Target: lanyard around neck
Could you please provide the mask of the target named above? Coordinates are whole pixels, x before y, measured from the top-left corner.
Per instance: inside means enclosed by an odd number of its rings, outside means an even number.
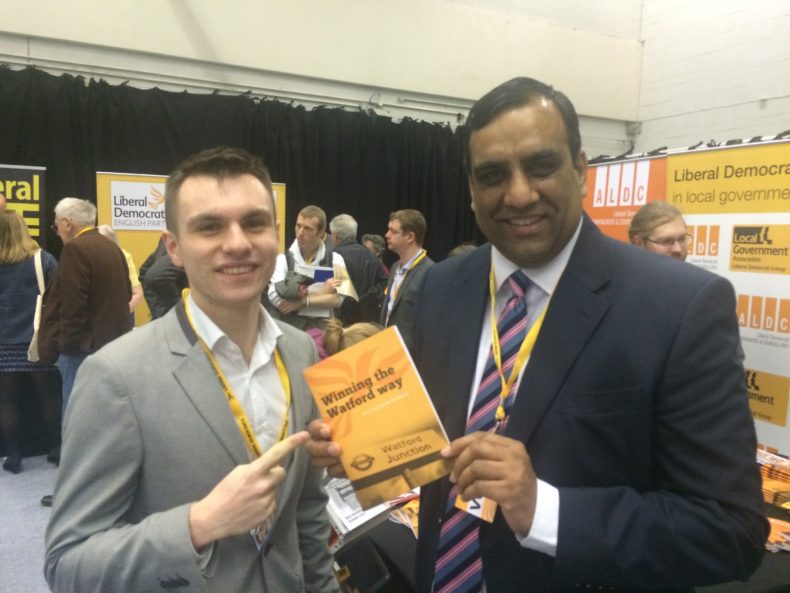
[[[490,271],[489,285],[490,293],[490,311],[492,338],[492,351],[494,360],[501,382],[500,400],[496,412],[496,427],[498,428],[506,416],[504,404],[514,384],[530,355],[538,336],[548,307],[548,303],[523,340],[508,378],[506,380],[502,368],[501,347],[495,311],[495,295],[496,291],[494,269],[492,264]]]
[[[404,266],[404,271],[403,275],[393,293],[391,300],[394,302],[401,287],[406,278],[407,274],[421,262],[427,255],[427,251],[423,248],[414,261],[407,267]]]
[[[253,427],[240,402],[236,397],[219,364],[210,349],[204,341],[197,333],[189,309],[188,300],[189,288],[185,288],[182,294],[182,300],[185,316],[191,330],[206,354],[221,385],[229,406],[247,446],[255,458],[262,456],[262,450],[255,435]],[[283,440],[288,432],[291,398],[290,381],[286,369],[276,347],[274,353],[274,360],[286,397],[286,408],[283,422],[278,441]]]

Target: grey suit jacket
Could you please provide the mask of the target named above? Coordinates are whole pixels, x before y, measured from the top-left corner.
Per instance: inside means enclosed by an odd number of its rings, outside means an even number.
[[[163,317],[115,341],[88,358],[79,371],[65,423],[63,449],[51,520],[47,529],[45,574],[53,592],[134,593],[169,589],[180,592],[338,592],[327,542],[326,496],[320,485],[321,472],[311,467],[307,453],[299,448],[283,464],[288,473],[278,492],[278,504],[271,533],[260,553],[249,533],[216,541],[207,558],[198,557],[191,544],[187,521],[190,504],[203,497],[237,465],[249,462],[247,450],[210,364],[199,344],[191,345],[179,323],[176,307]],[[301,371],[318,358],[308,335],[279,323],[282,333],[277,345],[290,378],[292,393],[290,431],[298,430],[317,414]]]

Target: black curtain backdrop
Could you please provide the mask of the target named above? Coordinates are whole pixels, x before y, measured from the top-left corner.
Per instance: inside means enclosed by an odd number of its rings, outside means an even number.
[[[140,89],[67,75],[55,76],[31,67],[19,71],[0,66],[0,164],[37,165],[47,167],[44,209],[45,247],[58,256],[62,245],[50,228],[55,203],[64,196],[74,196],[96,201],[95,172],[100,171],[167,175],[180,160],[199,150],[220,145],[239,146],[263,157],[275,181],[287,183],[286,241],[291,243],[296,213],[307,204],[320,205],[330,218],[339,213],[349,213],[358,220],[360,236],[366,232],[384,235],[390,211],[410,207],[423,211],[429,225],[425,245],[433,259],[442,259],[451,248],[464,241],[482,241],[474,222],[462,160],[465,130],[407,119],[395,124],[385,117],[324,107],[311,110],[274,100],[260,100],[245,96],[204,95]]]

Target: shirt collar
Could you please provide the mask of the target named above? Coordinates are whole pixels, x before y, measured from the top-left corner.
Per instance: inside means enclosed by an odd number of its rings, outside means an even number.
[[[200,336],[213,353],[219,342],[224,338],[229,342],[232,341],[195,302],[191,293],[188,295],[189,309],[196,333]],[[270,356],[275,349],[277,340],[282,332],[262,305],[259,325],[258,347],[262,348],[262,352]]]
[[[425,250],[421,247],[405,264],[398,269],[397,273],[405,273],[411,269],[414,265],[415,261],[422,255]]]
[[[566,267],[579,236],[583,220],[581,218],[573,235],[560,252],[549,262],[540,266],[532,268],[520,268],[533,284],[551,297]],[[492,264],[494,268],[496,285],[497,293],[509,276],[519,268],[516,264],[507,259],[496,247],[492,246]]]
[[[324,259],[326,251],[326,248],[324,242],[320,241],[316,252],[312,259],[312,265],[316,265]],[[297,263],[307,264],[298,246],[298,242],[295,239],[289,249],[289,250],[294,256]]]

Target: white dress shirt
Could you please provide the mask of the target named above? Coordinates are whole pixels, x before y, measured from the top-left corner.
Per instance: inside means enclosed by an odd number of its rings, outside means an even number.
[[[526,294],[528,321],[528,332],[545,309],[566,267],[581,230],[581,219],[578,226],[570,240],[555,258],[546,264],[536,268],[520,268],[530,281]],[[554,556],[556,552],[559,515],[559,491],[553,486],[538,478],[536,508],[531,532],[523,537],[516,533],[521,546]],[[512,293],[507,278],[520,267],[508,260],[499,250],[492,246],[492,262],[495,278],[495,318],[498,319]],[[470,395],[468,416],[471,412],[487,359],[491,348],[492,338],[490,308],[490,301],[488,299],[480,339],[475,374]],[[511,392],[515,398],[522,377],[529,364],[525,364]]]
[[[196,333],[202,338],[216,359],[230,386],[252,425],[255,435],[262,450],[265,451],[278,441],[287,412],[286,395],[274,359],[274,352],[277,339],[282,333],[268,313],[261,306],[261,313],[258,337],[248,366],[241,350],[197,305],[189,294],[189,309]]]

